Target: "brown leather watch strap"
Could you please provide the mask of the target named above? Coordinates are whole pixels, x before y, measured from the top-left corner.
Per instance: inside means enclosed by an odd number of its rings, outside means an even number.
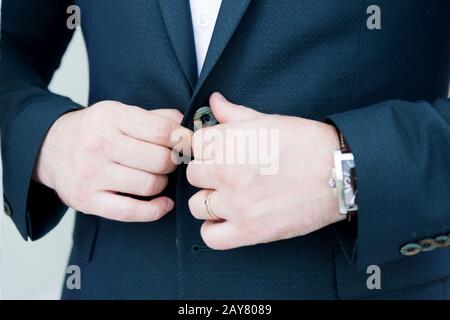
[[[350,149],[341,131],[337,128],[336,129],[338,133],[340,146],[341,152],[345,153],[349,153],[350,151]]]

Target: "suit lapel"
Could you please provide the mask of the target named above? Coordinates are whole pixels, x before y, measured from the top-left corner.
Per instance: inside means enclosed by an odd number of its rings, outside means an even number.
[[[197,68],[194,38],[190,11],[189,0],[159,0],[159,3],[162,15],[169,38],[182,69],[192,89],[194,89],[197,79]]]
[[[220,57],[226,47],[238,25],[247,9],[251,0],[222,0],[222,3],[209,48],[207,54],[198,82],[194,91],[194,96],[201,87]]]

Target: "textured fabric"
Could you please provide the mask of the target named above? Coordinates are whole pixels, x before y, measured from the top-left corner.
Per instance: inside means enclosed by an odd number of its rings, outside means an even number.
[[[219,91],[232,101],[253,107],[260,111],[334,122],[343,132],[355,156],[360,187],[360,208],[356,235],[343,223],[298,238],[223,252],[208,250],[200,237],[199,223],[189,213],[187,201],[197,190],[187,183],[184,165],[171,175],[168,188],[163,192],[176,200],[175,210],[157,223],[124,224],[78,213],[70,263],[80,265],[82,272],[82,290],[64,290],[63,298],[82,299],[90,298],[283,299],[424,298],[437,299],[448,298],[450,249],[441,249],[411,257],[402,257],[398,250],[405,243],[450,232],[450,105],[447,99],[449,68],[449,27],[450,3],[445,0],[377,0],[382,12],[382,30],[369,30],[366,25],[368,1],[361,0],[228,0],[223,2],[205,62],[198,80],[191,20],[187,1],[171,0],[96,1],[78,0],[82,15],[82,26],[89,53],[90,79],[90,104],[104,100],[115,100],[149,109],[178,107],[184,114],[183,124],[192,128],[192,116],[199,107],[206,105],[211,92]],[[5,195],[13,210],[12,218],[23,236],[36,239],[52,229],[64,208],[49,190],[29,183],[37,152],[47,129],[59,115],[77,107],[68,99],[51,94],[45,88],[70,38],[70,32],[63,27],[67,0],[4,0],[2,15],[2,59],[0,63],[0,106]],[[365,266],[379,263],[382,271],[382,291],[367,290]]]

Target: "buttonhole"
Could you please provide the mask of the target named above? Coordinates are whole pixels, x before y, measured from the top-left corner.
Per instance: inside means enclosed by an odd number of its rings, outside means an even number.
[[[193,253],[197,253],[206,251],[210,251],[211,249],[206,246],[202,245],[193,245],[191,246],[191,250]]]

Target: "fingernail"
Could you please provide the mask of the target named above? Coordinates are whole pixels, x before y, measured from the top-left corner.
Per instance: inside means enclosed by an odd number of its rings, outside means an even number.
[[[178,116],[177,114],[178,122],[177,120],[178,124],[181,124],[183,120],[184,116],[181,112]]]
[[[169,198],[166,202],[166,212],[167,212],[171,211],[174,207],[174,202],[170,199]]]
[[[217,99],[224,101],[227,99],[219,92],[215,92],[214,95],[215,95]]]

